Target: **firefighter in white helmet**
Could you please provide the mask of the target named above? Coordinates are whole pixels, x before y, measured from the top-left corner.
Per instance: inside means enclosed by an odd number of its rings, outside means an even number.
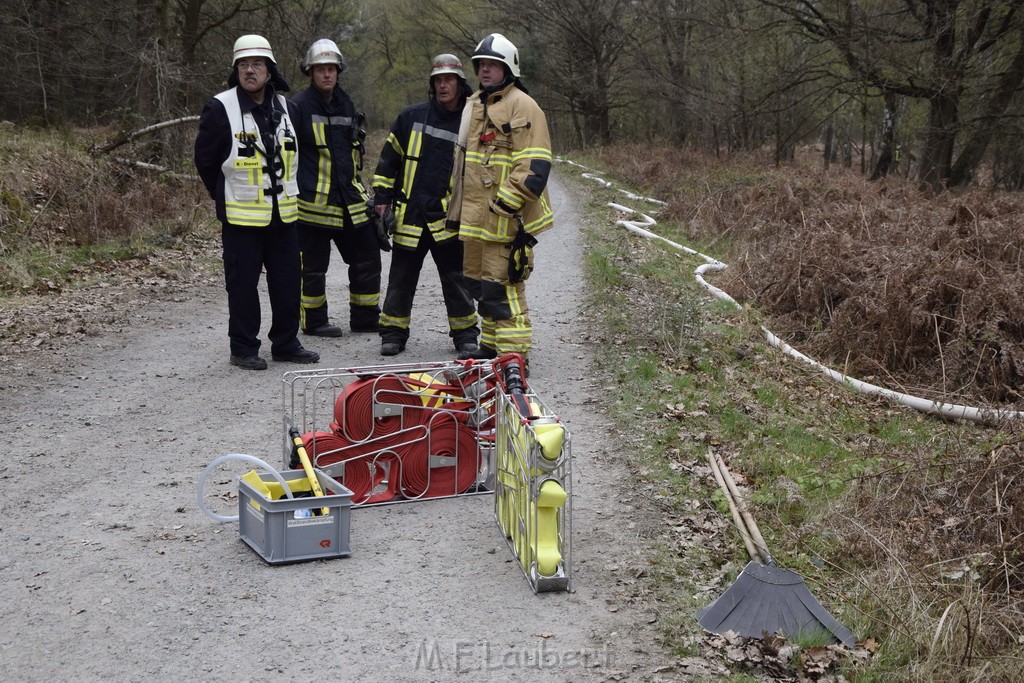
[[[320,38],[310,46],[301,65],[302,70],[310,79],[310,87],[291,98],[298,109],[299,151],[299,235],[302,259],[301,326],[306,335],[337,337],[343,334],[341,327],[329,322],[326,286],[326,276],[333,244],[348,267],[349,301],[349,326],[353,332],[376,332],[378,328],[381,276],[381,249],[368,213],[368,197],[361,178],[364,137],[363,116],[337,81],[347,65],[335,41]]]
[[[382,150],[373,180],[375,210],[382,221],[393,214],[393,246],[387,291],[380,320],[381,352],[382,356],[393,356],[404,350],[410,335],[412,306],[422,266],[429,252],[437,268],[446,309],[449,333],[457,353],[476,352],[479,331],[475,306],[465,289],[462,276],[463,247],[456,230],[447,229],[445,222],[453,163],[453,153],[465,100],[472,92],[459,59],[450,53],[433,57],[429,78],[429,99],[402,111],[395,120]]]
[[[262,36],[248,34],[235,40],[231,73],[228,79],[229,89],[209,100],[202,111],[194,157],[196,168],[214,202],[222,227],[223,256],[229,315],[230,364],[246,369],[264,370],[268,363],[259,355],[261,318],[258,285],[262,271],[266,269],[272,319],[269,335],[273,360],[281,362],[314,363],[320,359],[317,353],[304,349],[297,337],[299,322],[299,252],[296,226],[298,189],[295,108],[278,92],[290,89],[277,69],[270,43]]]
[[[532,346],[532,327],[525,295],[525,282],[533,269],[533,250],[538,236],[553,226],[553,216],[547,186],[552,157],[546,116],[522,84],[518,49],[504,36],[495,32],[479,43],[472,57],[480,87],[469,99],[460,130],[449,225],[457,226],[464,245],[464,275],[470,295],[477,301],[481,322],[481,337],[478,351],[459,354],[459,359],[489,359],[508,352],[527,354]]]

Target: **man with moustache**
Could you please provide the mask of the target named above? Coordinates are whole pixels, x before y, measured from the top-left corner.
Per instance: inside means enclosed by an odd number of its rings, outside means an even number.
[[[222,227],[223,258],[229,313],[230,364],[248,370],[266,370],[267,362],[259,356],[261,316],[258,283],[265,268],[273,320],[269,331],[272,359],[278,362],[317,363],[320,355],[303,347],[297,337],[299,322],[299,251],[295,222],[298,216],[297,153],[294,108],[278,92],[290,89],[276,66],[270,43],[260,35],[246,35],[237,39],[233,48],[232,71],[227,82],[230,88],[209,100],[202,111],[194,156],[195,166],[215,204]]]

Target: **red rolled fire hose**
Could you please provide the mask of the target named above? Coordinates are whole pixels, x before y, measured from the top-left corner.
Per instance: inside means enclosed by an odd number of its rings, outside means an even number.
[[[461,386],[424,381],[410,376],[385,375],[357,380],[340,392],[334,404],[334,422],[330,423],[330,432],[310,432],[303,436],[303,443],[316,468],[343,463],[342,483],[353,492],[353,504],[369,504],[389,501],[395,498],[426,498],[455,495],[466,492],[476,481],[480,463],[480,452],[475,430],[466,425],[476,403],[466,400]],[[396,405],[395,414],[374,417],[374,403]],[[450,459],[452,464],[431,467],[431,457]],[[430,396],[441,396],[443,400],[433,400]]]
[[[372,437],[376,438],[396,433],[422,423],[424,419],[423,400],[415,392],[424,388],[427,384],[396,376],[384,376],[356,381],[346,387],[336,398],[333,417],[340,429],[339,434],[354,442],[364,441]],[[375,396],[377,402],[404,406],[393,415],[374,418],[373,411]]]
[[[457,495],[466,491],[475,483],[479,466],[479,449],[475,432],[448,414],[439,412],[429,424],[428,439],[411,444],[402,452],[402,492],[409,498],[426,498]],[[430,468],[430,456],[452,459],[454,464]]]
[[[332,432],[314,432],[303,435],[303,443],[312,460],[314,467],[321,468],[344,461],[341,474],[338,478],[352,493],[352,504],[360,504],[366,501],[375,487],[383,481],[386,473],[381,463],[373,459],[373,450],[369,451],[361,444],[354,444]]]

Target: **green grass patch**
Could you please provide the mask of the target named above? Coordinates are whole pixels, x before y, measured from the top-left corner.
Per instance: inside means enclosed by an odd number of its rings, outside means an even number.
[[[966,597],[943,577],[943,562],[972,546],[992,557],[993,546],[949,534],[959,545],[948,544],[942,526],[964,524],[957,511],[978,480],[978,491],[991,489],[997,475],[984,473],[986,453],[1019,453],[1020,440],[970,424],[942,422],[856,393],[813,372],[764,344],[760,315],[714,299],[692,277],[701,259],[635,237],[620,228],[598,225],[588,231],[587,275],[592,304],[600,313],[605,343],[599,345],[599,365],[613,374],[625,397],[615,402],[610,413],[635,454],[639,472],[670,516],[690,514],[689,500],[701,500],[701,509],[728,517],[724,499],[709,477],[680,476],[679,462],[692,469],[700,466],[709,446],[721,452],[751,492],[748,503],[779,563],[803,575],[813,593],[860,637],[872,637],[882,644],[868,670],[856,673],[856,680],[949,680],[957,662],[969,665],[955,646],[932,646],[946,606],[960,598],[984,614],[986,599],[980,590]],[[732,562],[737,572],[746,558],[736,532],[728,532],[736,550],[709,552],[703,543],[680,544],[669,538],[657,542],[652,557],[651,586],[662,609],[659,619],[665,644],[680,656],[692,653],[700,631],[694,616],[702,604],[694,598],[709,575]],[[742,249],[740,237],[722,240],[698,231],[708,223],[697,209],[678,206],[661,214],[653,232],[728,262],[728,254],[704,249]],[[1012,644],[1005,634],[1019,632],[1024,623],[1011,613],[1001,612],[971,626],[988,637],[957,644],[972,649],[971,672],[1006,671],[1005,655]],[[692,192],[695,202],[728,210],[721,197],[757,185],[763,174],[743,169],[706,168],[704,182],[686,181],[679,193]],[[617,184],[644,176],[635,162],[624,162],[618,173],[603,175]],[[623,200],[612,191],[595,189],[582,180],[597,204]],[[688,231],[697,223],[698,232],[689,242]],[[601,162],[620,157],[605,151]],[[628,188],[645,195],[646,185]],[[984,583],[984,565],[975,572]]]

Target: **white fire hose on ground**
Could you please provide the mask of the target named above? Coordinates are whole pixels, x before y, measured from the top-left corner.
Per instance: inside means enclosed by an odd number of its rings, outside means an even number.
[[[814,367],[833,380],[847,385],[864,394],[881,396],[900,404],[922,412],[954,419],[966,419],[978,422],[991,422],[1024,417],[1024,412],[973,407],[931,400],[898,392],[860,380],[832,369],[796,350],[762,325],[767,343],[790,356]],[[640,215],[640,220],[619,220],[615,223],[632,232],[647,238],[662,241],[676,249],[698,257],[706,262],[694,270],[696,280],[715,297],[729,302],[738,308],[742,308],[729,294],[707,282],[703,276],[707,271],[724,271],[728,266],[722,262],[656,234],[646,229],[656,224],[655,219],[644,213],[614,202],[608,202],[609,206],[622,213]],[[613,184],[592,173],[584,172],[583,177],[593,180],[606,188],[611,188]],[[660,200],[640,196],[620,189],[633,199],[663,205]],[[583,169],[580,164],[562,159],[558,160]]]

